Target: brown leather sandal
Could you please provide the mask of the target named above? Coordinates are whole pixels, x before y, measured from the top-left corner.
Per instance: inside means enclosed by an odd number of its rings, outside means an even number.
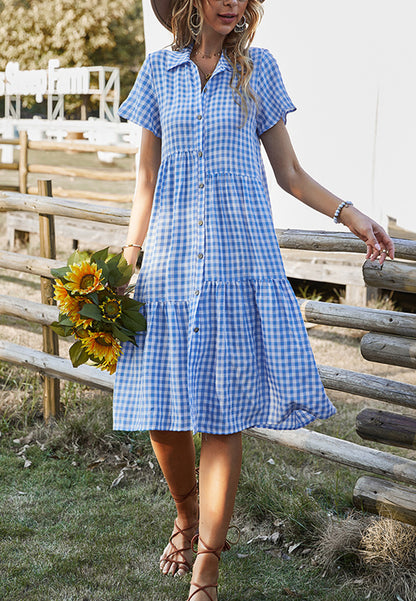
[[[178,567],[172,575],[175,575],[181,568],[186,573],[190,571],[192,567],[191,563],[186,558],[183,553],[192,549],[192,538],[185,533],[189,530],[194,530],[199,523],[199,520],[193,523],[189,526],[185,528],[180,528],[177,522],[175,518],[174,525],[174,531],[170,537],[169,542],[174,550],[164,557],[160,556],[160,562],[164,561],[166,562],[178,564]],[[191,490],[187,493],[185,495],[177,496],[172,495],[174,502],[178,504],[183,502],[191,496],[198,494],[198,486],[196,482],[195,483]],[[182,534],[186,541],[189,542],[189,546],[179,549],[172,540],[180,534]],[[183,559],[174,559],[174,555],[178,555]],[[166,564],[165,564],[160,569],[162,571]]]
[[[202,543],[206,550],[197,551],[197,555],[209,553],[213,554],[220,560],[221,556],[221,552],[225,549],[225,544],[216,549],[210,549],[197,534],[192,539],[191,545],[193,550],[198,540]],[[191,581],[191,586],[197,587],[194,592],[190,594],[187,601],[190,601],[194,595],[202,591],[208,597],[209,601],[214,601],[210,593],[205,589],[213,588],[217,589],[218,583],[206,585],[200,585],[197,583]]]

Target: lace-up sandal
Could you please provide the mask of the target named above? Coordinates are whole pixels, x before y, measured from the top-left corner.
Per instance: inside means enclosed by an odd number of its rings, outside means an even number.
[[[210,549],[197,534],[192,539],[191,544],[192,548],[197,555],[206,554],[210,553],[216,556],[219,561],[221,557],[221,553],[226,545],[221,546],[216,549]],[[191,581],[191,586],[197,587],[194,592],[190,594],[187,601],[189,601],[198,593],[202,591],[207,597],[209,601],[214,601],[211,595],[206,589],[215,588],[217,591],[218,583],[206,585],[200,585],[197,583]],[[195,545],[199,542],[206,548],[200,551],[195,551]]]
[[[220,560],[222,552],[230,549],[232,545],[236,544],[239,540],[240,536],[240,531],[238,527],[233,525],[229,528],[235,528],[238,532],[238,536],[236,541],[231,541],[227,539],[226,540],[223,546],[221,546],[216,549],[210,549],[203,541],[198,534],[194,535],[191,542],[192,550],[198,555],[212,553]],[[200,585],[195,582],[191,582],[191,586],[195,586],[196,590],[190,594],[187,601],[190,601],[194,595],[202,591],[208,597],[209,601],[214,601],[210,593],[206,590],[210,588],[215,588],[217,591],[218,583],[206,585]],[[196,550],[195,547],[199,540],[206,549],[200,551]]]
[[[185,528],[180,528],[175,518],[174,525],[174,531],[170,537],[169,542],[173,550],[165,556],[160,556],[160,562],[164,561],[164,562],[175,563],[178,567],[172,575],[176,575],[180,569],[186,573],[190,571],[192,567],[191,563],[185,557],[184,552],[188,551],[192,549],[192,537],[186,532],[195,530],[199,523],[199,520],[193,523],[189,526]],[[177,505],[187,500],[191,496],[198,495],[198,486],[196,482],[191,490],[184,495],[178,496],[171,495]],[[177,535],[182,535],[189,544],[187,547],[178,548],[173,540]],[[166,564],[166,563],[160,568],[162,571]]]

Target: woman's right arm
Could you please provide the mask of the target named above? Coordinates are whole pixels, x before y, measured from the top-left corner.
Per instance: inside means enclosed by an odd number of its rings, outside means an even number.
[[[142,127],[142,132],[140,152],[140,158],[137,176],[136,187],[134,195],[126,243],[127,245],[132,243],[142,245],[146,235],[150,219],[156,182],[161,160],[161,139],[156,136],[148,129]],[[139,249],[135,247],[124,248],[124,256],[128,263],[135,265],[139,254]]]

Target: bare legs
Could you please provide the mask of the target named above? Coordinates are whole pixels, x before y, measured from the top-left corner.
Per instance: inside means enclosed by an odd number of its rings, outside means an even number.
[[[192,551],[190,547],[190,540],[197,530],[198,510],[197,494],[188,495],[196,483],[195,460],[195,449],[191,431],[181,432],[151,431],[150,436],[154,452],[167,482],[171,493],[174,499],[176,498],[177,517],[173,533],[177,530],[176,525],[185,532],[175,535],[173,540],[174,546],[169,542],[161,557],[160,568],[164,574],[181,575],[188,571],[182,562],[186,561],[190,563],[192,559]],[[190,549],[178,553],[174,553],[175,549]],[[188,497],[184,500],[179,500],[183,497]]]
[[[224,543],[231,518],[241,469],[241,432],[229,435],[202,434],[199,480],[200,499],[199,514],[199,533],[202,540],[209,548],[220,548]],[[191,432],[177,432],[151,431],[151,438],[154,451],[173,496],[186,495],[191,489],[195,481],[195,452]],[[218,575],[218,559],[215,555],[209,553],[198,555],[194,565],[192,581],[201,585],[216,584]],[[184,503],[177,503],[178,523],[181,528],[192,524],[198,513],[196,497],[191,495]],[[174,561],[161,561],[161,568],[164,573],[184,573]],[[192,601],[207,601],[209,596],[203,591],[192,596]],[[206,590],[214,601],[216,597],[215,588],[210,588]],[[180,540],[180,535],[174,540],[177,547],[183,543],[186,547],[186,540]],[[200,542],[197,550],[205,550],[204,545]],[[163,551],[166,556],[169,551],[169,546]],[[191,586],[191,593],[195,592],[195,587]],[[189,559],[193,555],[189,551]]]

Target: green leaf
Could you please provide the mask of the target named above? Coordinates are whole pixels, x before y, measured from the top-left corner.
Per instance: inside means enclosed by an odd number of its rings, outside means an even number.
[[[64,326],[73,326],[74,324],[72,320],[71,320],[69,316],[63,313],[60,313],[59,316],[59,320],[58,318],[59,325]]]
[[[108,282],[109,274],[109,269],[107,263],[104,261],[99,259],[96,263],[97,267],[97,268],[102,270],[102,275],[101,280],[104,285]]]
[[[125,296],[122,298],[122,302],[123,310],[129,311],[130,310],[136,310],[138,311],[140,307],[144,305],[146,303],[140,302],[132,298]]]
[[[100,261],[105,262],[108,256],[109,248],[109,247],[104,248],[104,249],[97,251],[91,255],[90,260],[92,262],[97,263],[97,261]]]
[[[53,322],[50,326],[53,331],[60,336],[65,337],[72,335],[74,331],[74,325],[66,326],[63,325],[58,322]]]
[[[131,337],[131,335],[123,331],[124,330],[119,328],[114,324],[113,323],[112,329],[113,335],[122,342],[130,341]]]
[[[84,347],[82,346],[81,341],[77,341],[70,347],[69,352],[70,357],[73,367],[77,367],[87,362],[89,358],[88,354]]]
[[[85,304],[82,308],[80,312],[81,317],[91,318],[95,320],[100,321],[102,320],[102,315],[100,310],[96,305],[92,304]]]
[[[99,297],[97,292],[93,292],[88,294],[88,297],[94,304],[99,305],[100,301],[99,302]]]
[[[81,256],[81,255],[78,250],[75,250],[70,256],[67,261],[67,265],[70,266],[73,264],[81,263],[83,259]]]
[[[57,279],[64,280],[66,279],[66,275],[69,271],[68,266],[63,266],[63,267],[50,270],[52,276]]]
[[[139,313],[137,313],[134,318],[130,318],[130,317],[124,314],[122,315],[121,320],[122,325],[132,332],[143,331],[147,329],[147,324],[145,319],[143,315]]]

